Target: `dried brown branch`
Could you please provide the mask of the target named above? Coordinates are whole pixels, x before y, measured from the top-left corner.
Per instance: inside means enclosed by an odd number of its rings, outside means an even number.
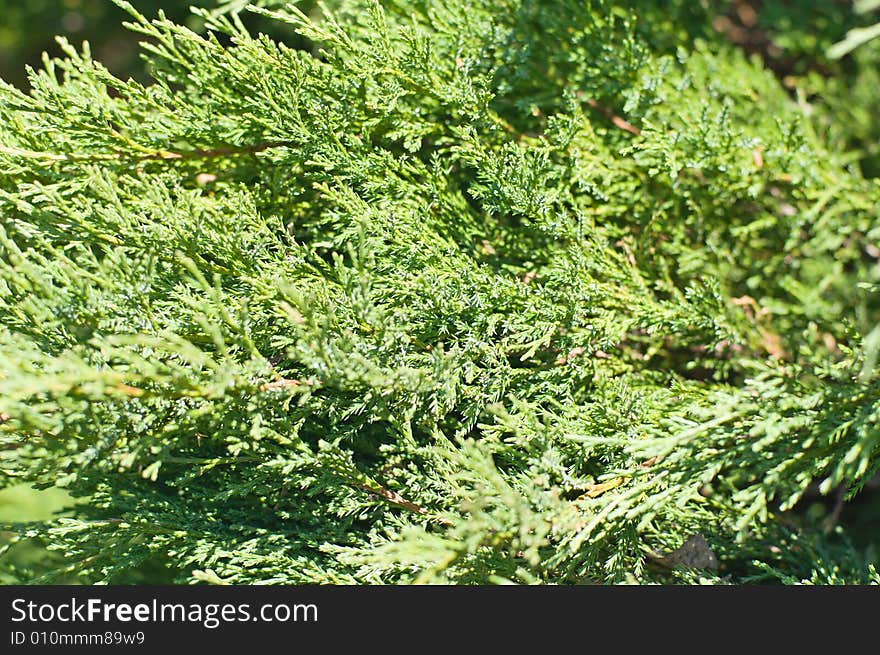
[[[426,509],[418,505],[407,500],[395,491],[381,487],[376,488],[365,484],[357,483],[353,483],[353,486],[380,497],[398,506],[421,515],[430,516],[430,512]],[[453,525],[449,521],[441,517],[433,516],[432,518],[437,522],[446,526]]]
[[[611,123],[620,129],[635,135],[641,135],[641,129],[633,125],[621,117],[615,114],[611,109],[600,104],[594,99],[590,98],[585,101],[592,108],[602,114],[611,121]]]

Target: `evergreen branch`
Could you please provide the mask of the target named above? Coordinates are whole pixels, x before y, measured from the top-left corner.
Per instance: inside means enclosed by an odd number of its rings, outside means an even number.
[[[219,12],[198,11],[204,30],[146,16],[120,0],[141,35],[153,82],[118,79],[83,48],[59,40],[61,53],[30,74],[28,92],[0,84],[0,474],[0,486],[62,487],[78,501],[62,517],[14,525],[17,543],[0,553],[11,563],[22,539],[47,542],[62,563],[38,562],[32,574],[7,566],[17,580],[107,582],[346,583],[880,582],[869,558],[842,539],[853,526],[847,502],[880,474],[880,314],[876,208],[880,203],[870,117],[879,85],[864,50],[824,79],[810,79],[809,106],[757,58],[746,57],[710,29],[715,3],[604,0],[352,1],[256,11],[260,36],[247,32],[238,0]],[[813,515],[824,495],[833,494],[825,521]]]
[[[288,141],[269,141],[246,146],[235,146],[177,152],[177,151],[160,150],[138,155],[133,155],[121,152],[111,153],[58,153],[40,152],[0,145],[0,153],[16,157],[54,162],[97,163],[110,161],[129,162],[133,163],[151,161],[174,160],[197,160],[233,157],[243,155],[252,155],[272,149],[293,147],[293,143]]]

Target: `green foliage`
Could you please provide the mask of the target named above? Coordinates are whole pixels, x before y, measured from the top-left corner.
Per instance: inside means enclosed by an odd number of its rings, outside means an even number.
[[[880,36],[880,23],[876,23],[867,27],[857,27],[848,31],[845,39],[833,45],[828,51],[828,55],[833,58],[840,58],[865,43]],[[865,13],[880,8],[880,3],[876,0],[858,0],[855,4],[856,11],[860,13]]]
[[[240,3],[198,13],[204,32],[130,11],[132,29],[143,36],[153,82],[122,79],[94,60],[88,47],[71,47],[29,75],[29,92],[0,87],[0,444],[1,483],[63,488],[83,502],[68,516],[8,528],[45,541],[65,559],[39,579],[253,583],[540,582],[878,582],[871,550],[853,544],[842,527],[828,531],[792,509],[814,491],[855,493],[877,473],[880,441],[878,185],[857,159],[866,132],[830,124],[843,89],[805,74],[798,82],[823,94],[792,94],[758,57],[749,57],[712,29],[710,4],[642,2],[637,13],[612,0],[338,1],[307,12],[270,1],[252,9],[297,47],[246,30]],[[695,534],[705,535],[723,566],[716,571],[657,566],[656,561]],[[839,79],[870,74],[858,62]]]
[[[137,47],[120,24],[126,15],[110,1],[102,0],[0,0],[0,76],[9,81],[25,83],[23,63],[38,65],[43,51],[61,54],[54,42],[55,34],[64,34],[70,38],[85,39],[98,44],[98,54],[104,62],[121,72],[138,72]],[[154,15],[160,8],[177,20],[189,20],[188,6],[194,3],[183,0],[138,0],[133,4],[140,10]]]
[[[133,75],[141,80],[147,77],[139,57],[138,45],[122,24],[127,14],[109,0],[0,0],[0,77],[22,86],[26,85],[27,79],[23,64],[39,66],[43,51],[55,56],[63,54],[56,41],[56,35],[60,34],[73,41],[87,40],[95,46],[95,56],[120,76]],[[132,0],[133,7],[148,16],[161,11],[169,17],[195,30],[203,30],[204,22],[189,11],[194,4],[218,11],[240,8],[248,3],[241,0]],[[281,39],[285,36],[272,28],[273,24],[251,19],[246,23]],[[263,5],[278,4],[277,0],[257,0],[251,4]]]

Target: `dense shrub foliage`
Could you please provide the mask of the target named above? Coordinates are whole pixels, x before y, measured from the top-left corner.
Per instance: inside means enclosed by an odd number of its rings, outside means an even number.
[[[747,11],[718,24],[717,3],[590,0],[341,0],[304,11],[270,1],[251,8],[296,47],[244,29],[244,2],[199,14],[204,33],[130,10],[131,28],[145,37],[151,83],[116,77],[82,48],[70,46],[29,77],[29,91],[0,87],[0,392],[0,483],[63,487],[82,501],[69,517],[12,528],[64,554],[60,567],[18,574],[111,582],[348,583],[443,582],[877,582],[871,551],[851,544],[845,530],[792,509],[808,494],[855,495],[877,472],[880,447],[880,230],[876,168],[877,42],[836,64],[821,54],[846,28],[805,3],[782,3],[790,22],[765,38],[787,39],[785,55],[730,34]],[[693,538],[715,554],[699,564],[670,554]]]
[[[53,40],[56,34],[63,34],[77,40],[87,39],[93,43],[97,54],[104,63],[120,73],[139,72],[137,43],[120,24],[126,15],[110,1],[103,0],[0,0],[0,77],[22,85],[26,83],[24,64],[39,65],[42,51],[48,51],[55,55],[62,54]],[[135,0],[134,6],[152,16],[161,8],[172,18],[189,23],[194,27],[197,23],[189,17],[187,7],[194,3],[183,0]]]

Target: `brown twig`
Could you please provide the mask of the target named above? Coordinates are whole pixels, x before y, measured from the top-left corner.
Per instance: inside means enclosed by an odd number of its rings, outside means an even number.
[[[281,379],[266,383],[260,386],[260,390],[265,391],[302,386],[311,384],[307,381],[296,380],[294,379],[281,378]]]
[[[847,490],[845,485],[840,485],[834,492],[834,501],[830,512],[823,522],[823,527],[826,532],[831,532],[838,523],[846,503],[846,492]]]
[[[600,104],[594,99],[590,98],[585,101],[592,108],[602,114],[611,121],[611,123],[620,129],[635,135],[641,135],[641,129],[633,125],[621,117],[615,114],[611,109]]]
[[[381,487],[375,488],[365,484],[357,483],[352,483],[355,487],[363,490],[380,497],[395,505],[424,516],[430,516],[430,512],[426,509],[418,505],[407,500],[395,491]],[[451,522],[441,517],[433,516],[432,518],[442,525],[449,526],[453,524]]]

